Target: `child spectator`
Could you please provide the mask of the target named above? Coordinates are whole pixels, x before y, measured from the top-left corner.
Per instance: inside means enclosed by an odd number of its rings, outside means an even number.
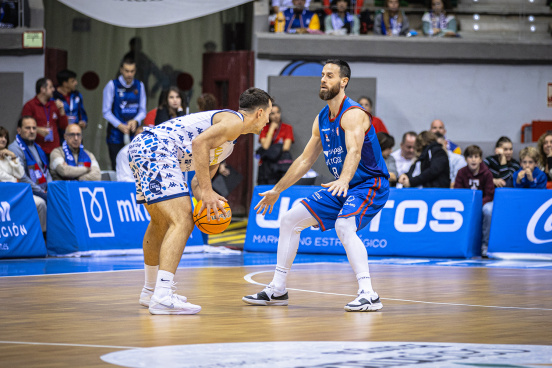
[[[482,221],[482,256],[486,257],[488,245],[495,187],[493,181],[493,176],[489,169],[482,161],[482,152],[481,148],[475,145],[471,145],[466,148],[464,155],[467,162],[467,166],[460,169],[457,174],[454,184],[454,188],[459,189],[466,189],[481,190],[483,195],[482,205],[483,204],[482,212],[483,216]]]
[[[377,135],[380,146],[384,160],[387,166],[388,171],[390,176],[389,181],[392,186],[395,186],[398,178],[398,174],[395,160],[393,156],[391,155],[392,149],[395,144],[394,137],[385,132],[378,132]]]
[[[512,142],[508,137],[502,136],[497,140],[495,147],[495,155],[487,157],[484,161],[493,175],[495,187],[501,188],[502,187],[513,187],[513,181],[512,176],[514,172],[520,169],[520,163],[513,158],[513,146]]]
[[[517,171],[513,174],[514,188],[542,189],[546,189],[547,178],[546,174],[537,167],[537,163],[539,160],[539,151],[534,147],[529,146],[524,148],[520,153],[521,169]]]

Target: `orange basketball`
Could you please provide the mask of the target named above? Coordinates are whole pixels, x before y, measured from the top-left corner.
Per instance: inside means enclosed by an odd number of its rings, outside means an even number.
[[[226,201],[223,207],[227,213],[226,218],[223,213],[220,209],[218,210],[219,214],[219,220],[217,221],[213,213],[207,216],[207,209],[204,209],[199,215],[199,210],[202,204],[201,199],[196,205],[194,209],[193,215],[193,219],[194,223],[198,228],[201,232],[208,234],[218,234],[224,231],[229,225],[231,221],[232,216],[230,207]]]

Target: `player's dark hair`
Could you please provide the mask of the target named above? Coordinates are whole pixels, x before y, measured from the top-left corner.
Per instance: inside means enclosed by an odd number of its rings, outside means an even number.
[[[65,82],[72,78],[76,78],[77,76],[77,74],[71,70],[65,69],[66,70],[62,70],[57,73],[56,77],[58,85],[62,85]]]
[[[471,145],[467,147],[466,148],[464,152],[464,156],[466,159],[470,156],[478,156],[483,157],[483,152],[481,148],[479,146],[475,145]]]
[[[409,136],[417,137],[417,133],[413,131],[409,131],[403,134],[401,144],[404,144],[408,135]]]
[[[503,136],[499,138],[496,143],[495,148],[501,147],[503,143],[512,143],[512,142],[509,137]]]
[[[351,75],[351,70],[347,62],[344,61],[339,59],[330,59],[326,60],[325,65],[328,64],[332,64],[337,65],[340,69],[340,77],[342,78],[347,77],[350,81]],[[344,87],[346,88],[348,84],[349,83]]]
[[[378,132],[377,135],[378,140],[382,151],[387,150],[385,149],[393,148],[395,144],[395,140],[394,137],[384,132]]]
[[[41,88],[46,87],[47,83],[49,79],[50,78],[43,77],[39,79],[38,79],[36,83],[35,88],[36,95],[38,95],[40,92]]]
[[[244,110],[248,112],[252,112],[259,108],[267,108],[270,102],[274,102],[273,98],[269,94],[263,90],[256,88],[252,87],[243,92],[240,96],[239,101],[239,109]]]

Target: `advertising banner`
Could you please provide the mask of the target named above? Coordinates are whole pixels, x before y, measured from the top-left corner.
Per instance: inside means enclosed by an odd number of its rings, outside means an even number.
[[[358,232],[370,255],[399,256],[448,257],[468,258],[480,254],[482,195],[480,191],[465,189],[450,190],[446,189],[398,189],[392,188],[386,205],[365,228]],[[282,193],[271,214],[264,216],[257,214],[254,208],[261,199],[259,194],[271,188],[271,186],[257,186],[253,194],[244,249],[248,251],[275,252],[277,248],[280,219],[291,206],[298,205],[301,200],[321,188],[310,186],[292,186]],[[334,230],[321,231],[312,227],[302,231],[298,253],[345,254],[345,251]]]
[[[6,183],[2,182],[0,185],[0,258],[37,257],[42,257],[46,256],[46,249],[43,235],[32,193],[30,185],[25,183]]]
[[[48,184],[48,225],[47,244],[48,254],[55,255],[96,250],[127,249],[137,249],[142,248],[142,240],[150,220],[149,215],[144,206],[136,203],[135,194],[135,187],[134,183],[116,182],[92,182],[58,181]],[[186,245],[190,246],[204,244],[201,232],[196,227]]]
[[[552,259],[552,191],[544,189],[513,189],[509,188],[503,189],[497,188],[495,192],[488,253],[493,256],[501,256],[501,253],[545,255]]]

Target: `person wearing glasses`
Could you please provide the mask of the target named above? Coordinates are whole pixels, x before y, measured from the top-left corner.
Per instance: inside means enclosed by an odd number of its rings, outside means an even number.
[[[53,180],[67,180],[90,181],[101,181],[101,173],[99,165],[96,159],[92,153],[84,148],[82,144],[82,128],[77,124],[70,124],[67,128],[64,135],[65,140],[61,146],[54,149],[51,154],[51,173]]]

